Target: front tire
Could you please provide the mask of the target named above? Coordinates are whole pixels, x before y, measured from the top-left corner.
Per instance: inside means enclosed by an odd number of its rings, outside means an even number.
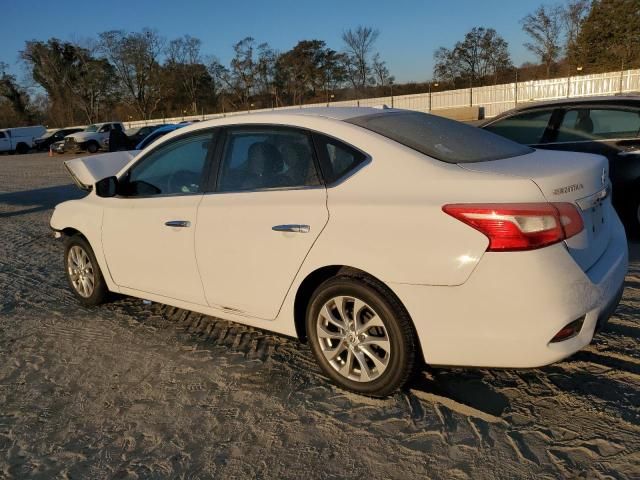
[[[340,276],[328,280],[321,284],[314,293],[307,309],[307,333],[312,350],[322,370],[337,384],[347,390],[366,395],[377,397],[387,396],[403,386],[413,372],[418,350],[416,336],[411,319],[399,300],[380,283],[369,279]]]
[[[108,289],[94,254],[88,242],[81,235],[74,235],[65,241],[64,261],[66,276],[69,284],[74,295],[83,306],[95,306],[104,302],[108,293]]]
[[[87,144],[87,148],[88,152],[92,154],[96,153],[99,149],[99,145],[96,142],[92,141]]]

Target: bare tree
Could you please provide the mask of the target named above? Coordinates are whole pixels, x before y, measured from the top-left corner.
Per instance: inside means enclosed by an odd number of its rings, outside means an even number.
[[[546,77],[550,76],[551,70],[561,53],[561,39],[563,12],[562,8],[555,6],[551,7],[542,5],[535,12],[524,17],[521,21],[522,27],[525,33],[531,37],[531,42],[524,43],[524,46],[540,58],[546,69]]]
[[[193,114],[198,114],[198,99],[200,92],[203,78],[203,74],[206,70],[202,63],[201,50],[201,40],[186,34],[184,37],[172,40],[167,47],[167,57],[166,68],[175,70],[179,79],[182,87],[189,101],[191,110]]]
[[[464,39],[456,43],[453,49],[441,47],[434,53],[435,64],[434,69],[435,78],[454,82],[457,78],[474,85],[479,81],[493,77],[494,81],[499,73],[508,69],[512,66],[507,43],[493,28],[474,27],[466,34]]]
[[[376,41],[379,36],[379,31],[371,27],[359,26],[354,30],[349,29],[343,32],[342,39],[345,45],[345,50],[348,56],[348,75],[353,86],[356,91],[363,89],[366,85],[369,78],[371,69],[369,59]]]
[[[564,25],[565,35],[565,51],[567,55],[575,46],[581,26],[589,12],[590,8],[590,0],[571,0],[566,6],[562,7],[562,20]]]
[[[378,52],[373,56],[372,63],[373,82],[379,86],[384,87],[388,85],[394,81],[394,77],[390,73],[385,61],[383,61]]]
[[[250,100],[255,83],[256,77],[256,65],[254,57],[255,41],[252,37],[246,37],[233,46],[235,54],[230,64],[230,74],[227,78],[228,83],[241,105],[248,109],[250,106]]]
[[[165,41],[156,31],[145,28],[142,32],[126,33],[120,30],[109,31],[99,34],[101,51],[109,60],[113,66],[124,93],[143,119],[148,119],[157,108],[162,99],[161,88],[159,57],[164,49]]]
[[[101,111],[109,104],[115,89],[115,74],[112,66],[107,59],[98,57],[97,52],[98,46],[93,42],[85,42],[85,45],[75,44],[77,67],[68,85],[69,89],[73,94],[74,101],[78,104],[87,122],[92,123],[99,120]]]

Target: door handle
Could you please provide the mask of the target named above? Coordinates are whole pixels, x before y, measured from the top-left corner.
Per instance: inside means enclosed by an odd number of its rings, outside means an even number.
[[[292,224],[284,224],[282,225],[277,225],[272,227],[272,230],[280,232],[308,233],[310,230],[310,225]]]
[[[191,224],[190,221],[176,220],[172,220],[174,221],[169,221],[165,222],[165,226],[172,227],[181,227],[183,228],[190,227]]]

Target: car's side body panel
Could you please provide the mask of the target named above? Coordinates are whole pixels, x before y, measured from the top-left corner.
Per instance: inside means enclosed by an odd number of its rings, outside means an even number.
[[[585,273],[567,253],[564,244],[558,244],[531,252],[486,253],[468,282],[458,287],[428,287],[390,283],[390,287],[397,295],[412,315],[426,361],[433,365],[504,367],[538,367],[564,358],[587,345],[591,340],[599,317],[607,314],[606,309],[617,298],[627,272],[628,257],[625,233],[619,219],[613,214],[615,221],[611,243],[599,261]],[[565,342],[549,343],[555,334],[567,323],[584,317],[584,323],[579,335]]]
[[[209,194],[205,195],[198,209],[195,246],[199,269],[209,305],[269,320],[274,319],[291,284],[305,257],[324,228],[329,217],[326,204],[326,191],[324,187],[300,188],[302,189]],[[284,229],[288,225],[303,225],[307,231],[277,231],[277,227]]]
[[[437,161],[357,126],[320,116],[276,112],[227,118],[192,126],[169,134],[151,148],[185,134],[224,125],[257,124],[292,126],[332,136],[368,154],[368,160],[352,173],[328,186],[308,189],[277,191],[257,198],[258,192],[221,194],[207,191],[202,195],[159,198],[152,215],[133,215],[133,204],[107,212],[108,202],[119,198],[100,199],[92,192],[84,200],[59,204],[50,222],[54,229],[73,228],[82,232],[92,245],[110,289],[288,335],[295,335],[294,302],[301,283],[312,273],[326,266],[346,266],[360,269],[385,283],[400,299],[413,319],[426,361],[434,364],[535,367],[564,357],[589,343],[598,317],[613,300],[627,270],[626,240],[616,215],[609,245],[598,261],[585,272],[568,253],[564,242],[529,252],[487,253],[488,237],[441,211],[445,203],[545,202],[547,198],[532,179],[497,172],[475,171]],[[559,328],[582,315],[586,319],[582,333],[559,346],[548,342]],[[165,220],[191,220],[197,228],[185,237],[161,225]],[[271,231],[278,224],[310,225],[313,235]],[[138,281],[135,261],[150,269]],[[145,149],[116,174],[124,174],[134,162],[145,156]],[[180,218],[172,218],[177,203],[184,202]],[[148,238],[161,238],[165,234],[173,236],[150,245]],[[133,281],[122,281],[119,274],[124,271]],[[132,248],[127,258],[116,252]],[[165,261],[162,265],[153,265],[153,258]],[[133,254],[146,248],[139,260]],[[171,271],[182,272],[172,281]],[[137,237],[132,246],[125,237]],[[288,264],[278,265],[284,255]],[[174,254],[179,250],[190,259]]]

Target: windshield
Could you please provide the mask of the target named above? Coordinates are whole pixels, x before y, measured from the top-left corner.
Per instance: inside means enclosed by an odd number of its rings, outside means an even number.
[[[87,132],[97,132],[98,128],[98,126],[96,125],[90,125],[86,127],[84,131]]]
[[[350,118],[347,122],[357,125],[384,136],[399,143],[438,160],[449,163],[470,163],[501,159],[523,155],[534,150],[481,129],[442,117],[419,112],[401,111],[395,111]]]

